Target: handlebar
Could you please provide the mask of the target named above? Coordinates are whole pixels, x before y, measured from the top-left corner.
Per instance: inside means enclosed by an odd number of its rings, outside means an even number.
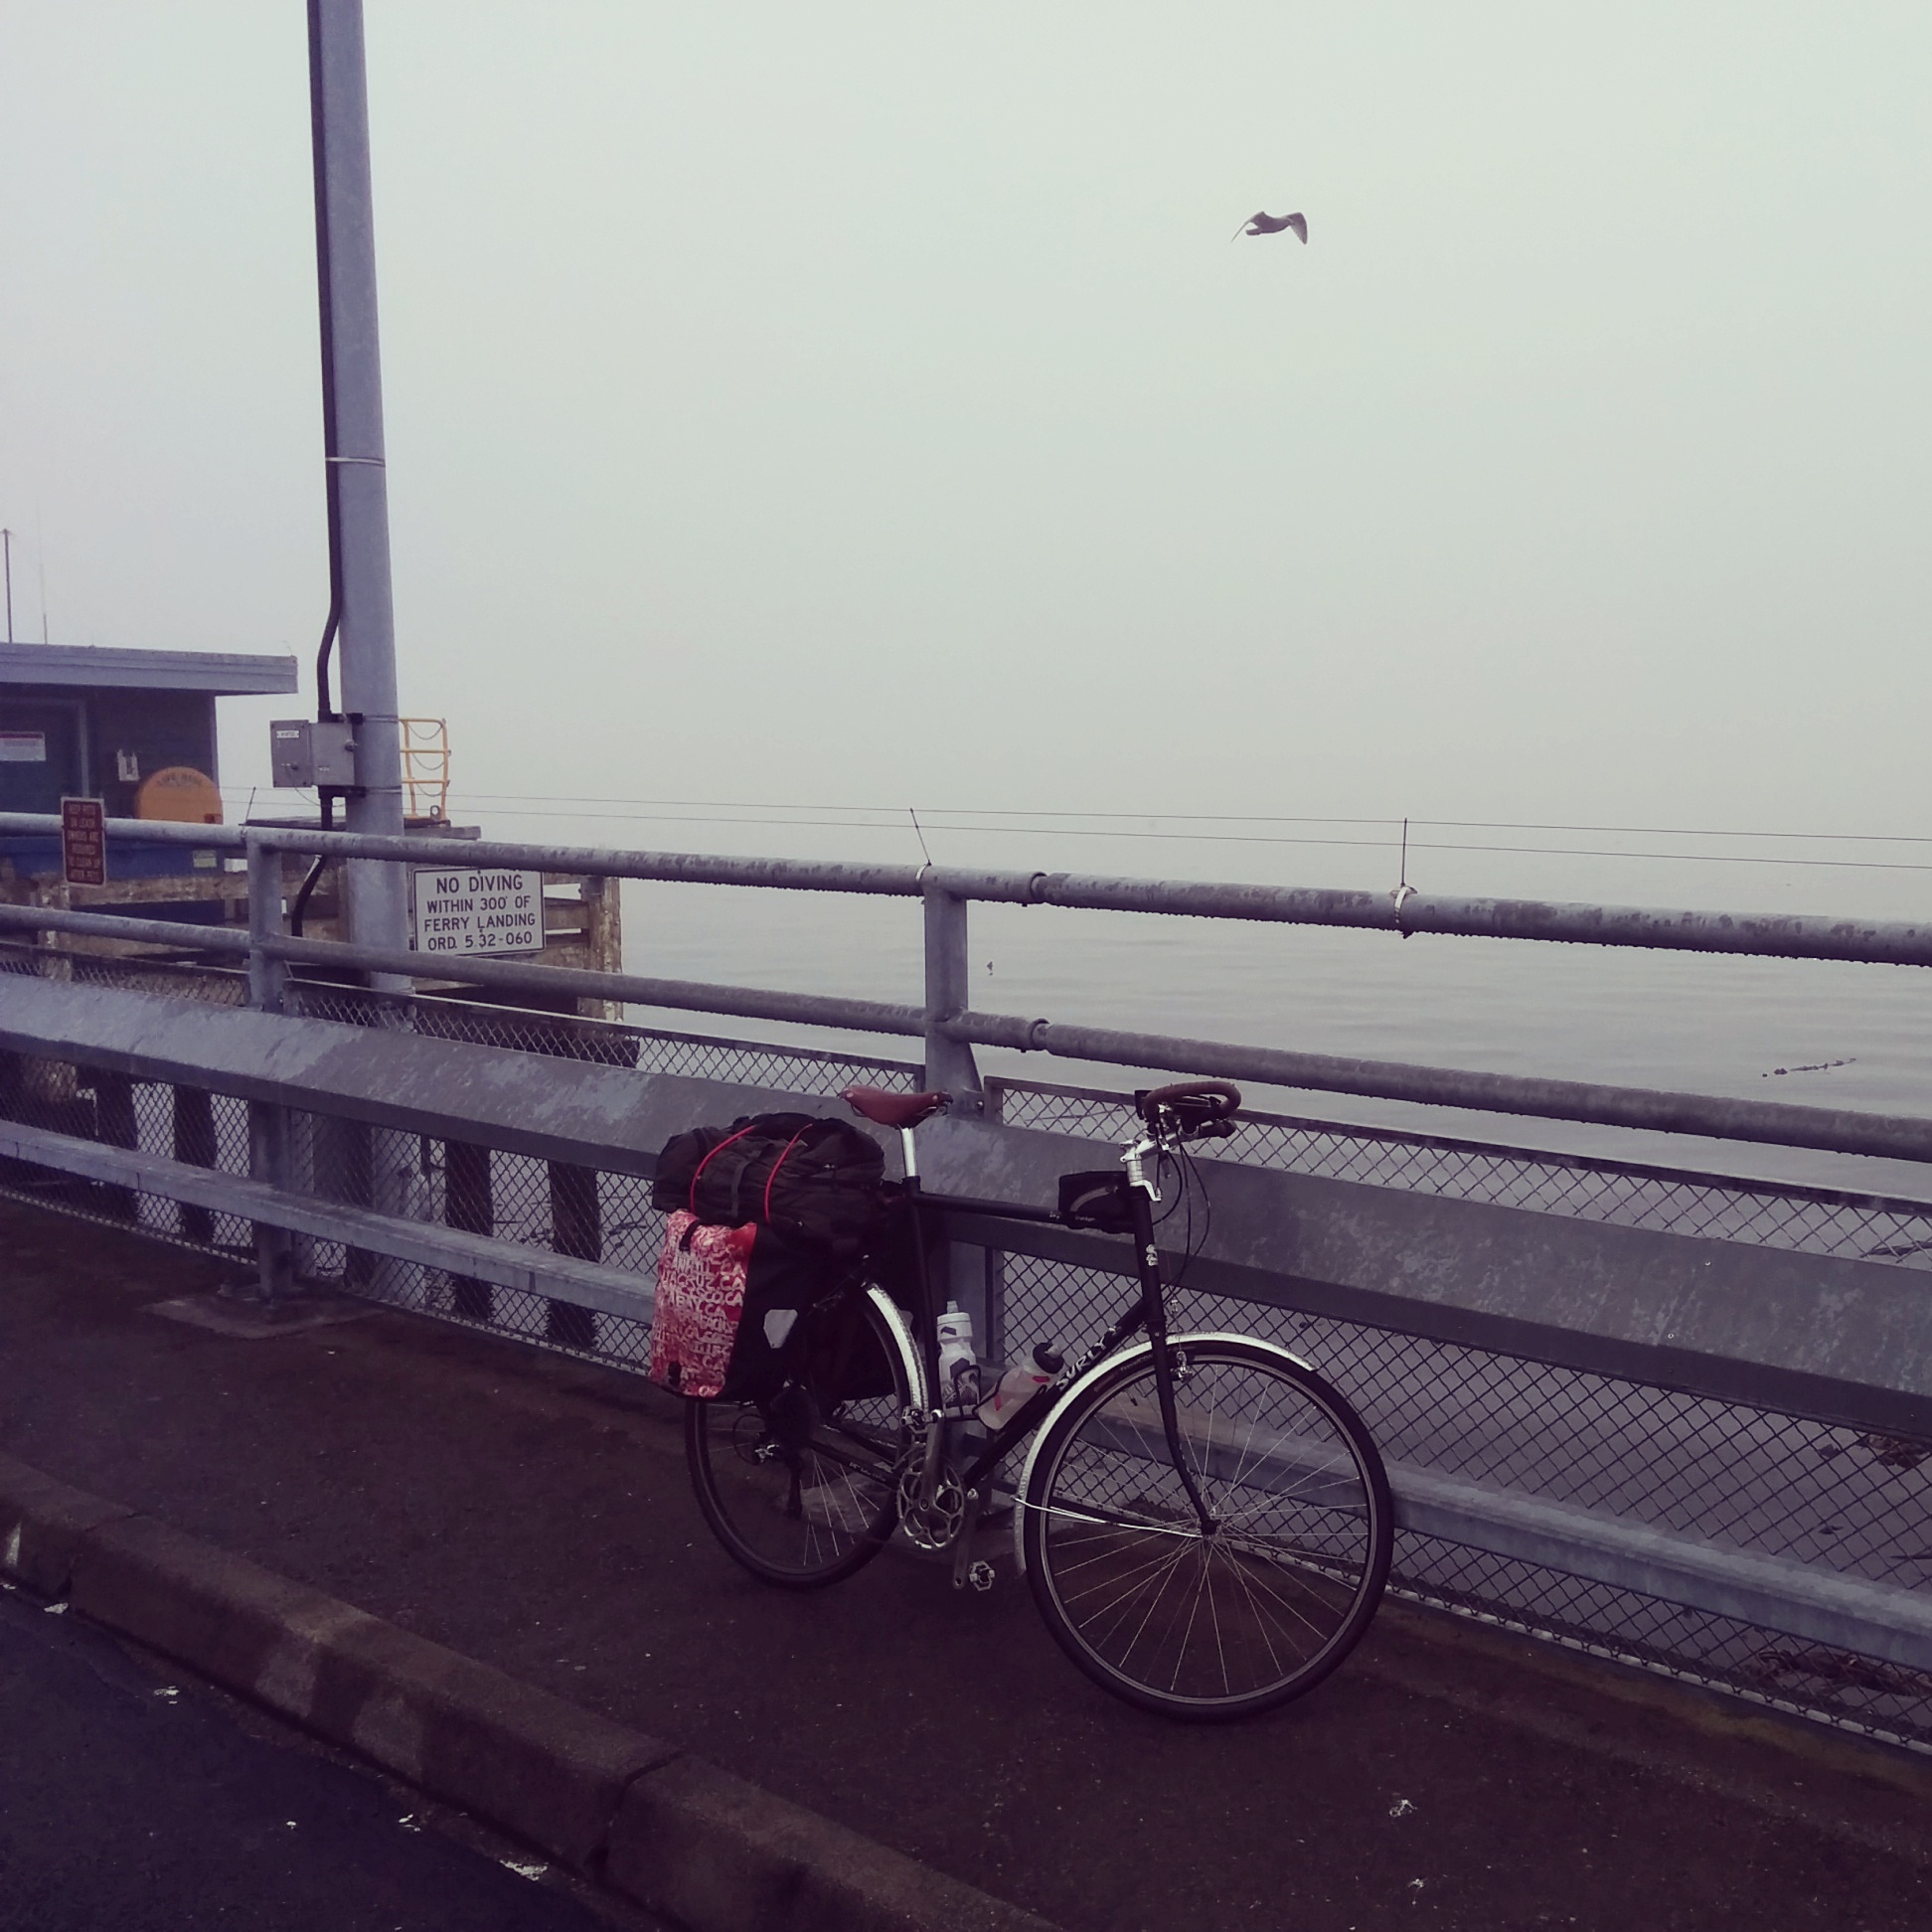
[[[1229,1082],[1214,1080],[1175,1083],[1137,1094],[1136,1106],[1151,1130],[1157,1126],[1160,1114],[1169,1114],[1185,1134],[1226,1134],[1241,1103],[1241,1091]]]
[[[1230,1083],[1218,1079],[1176,1083],[1140,1093],[1137,1097],[1137,1104],[1144,1117],[1156,1106],[1169,1105],[1192,1099],[1216,1100],[1223,1103],[1212,1110],[1217,1114],[1231,1114],[1239,1108],[1242,1096],[1239,1089]]]

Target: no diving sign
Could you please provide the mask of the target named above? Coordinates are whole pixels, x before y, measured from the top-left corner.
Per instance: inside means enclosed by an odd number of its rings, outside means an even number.
[[[543,875],[536,871],[454,868],[412,869],[412,949],[418,952],[458,955],[539,953],[544,945]]]

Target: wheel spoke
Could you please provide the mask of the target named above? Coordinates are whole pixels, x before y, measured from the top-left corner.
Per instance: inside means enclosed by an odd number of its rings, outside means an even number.
[[[1150,1551],[1137,1566],[1123,1577],[1117,1564],[1111,1565],[1097,1578],[1083,1589],[1072,1593],[1068,1601],[1076,1603],[1096,1590],[1120,1586],[1094,1614],[1102,1614],[1125,1595],[1131,1596],[1144,1579],[1172,1568],[1186,1557],[1189,1545],[1185,1542],[1175,1542]],[[1111,1551],[1103,1549],[1079,1568],[1105,1562]]]
[[[1208,1596],[1210,1619],[1213,1623],[1215,1646],[1223,1689],[1230,1690],[1231,1686],[1227,1676],[1226,1661],[1212,1592],[1208,1587],[1210,1564],[1204,1560],[1201,1567],[1188,1625],[1176,1654],[1175,1670],[1170,1682],[1170,1689],[1178,1689],[1182,1666],[1185,1661],[1188,1644],[1199,1616],[1204,1591]]]
[[[1179,1547],[1159,1568],[1159,1583],[1147,1600],[1147,1608],[1123,1654],[1123,1661],[1133,1655],[1147,1629],[1148,1624],[1188,1553],[1186,1547]]]
[[[1190,1346],[1190,1375],[1177,1391],[1178,1447],[1215,1526],[1202,1532],[1159,1412],[1151,1361],[1145,1358],[1098,1381],[1052,1424],[1024,1501],[1030,1578],[1046,1620],[1077,1663],[1122,1696],[1181,1714],[1229,1714],[1279,1701],[1317,1682],[1358,1638],[1378,1600],[1386,1570],[1390,1528],[1386,1488],[1372,1446],[1344,1402],[1314,1376],[1253,1344]]]
[[[892,1333],[871,1302],[854,1302],[822,1319],[858,1321],[867,1332],[858,1356],[836,1346],[811,1350],[800,1368],[766,1404],[688,1404],[687,1452],[698,1500],[709,1525],[728,1553],[763,1580],[792,1586],[836,1581],[875,1555],[891,1529],[895,1511],[894,1472],[904,1439],[903,1414],[909,1400],[909,1374]],[[877,1396],[849,1397],[844,1390],[820,1386],[817,1375],[838,1360],[865,1360],[888,1368],[890,1387]]]
[[[1262,1630],[1265,1642],[1268,1620],[1257,1597],[1257,1591],[1277,1603],[1292,1616],[1297,1618],[1326,1643],[1328,1634],[1323,1628],[1249,1574],[1236,1559],[1223,1553],[1224,1564],[1254,1611],[1256,1626]]]

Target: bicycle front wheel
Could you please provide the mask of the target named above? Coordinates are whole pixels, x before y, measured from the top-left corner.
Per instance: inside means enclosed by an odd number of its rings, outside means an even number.
[[[805,1317],[822,1331],[799,1350],[793,1370],[775,1392],[755,1401],[689,1400],[686,1405],[686,1457],[702,1515],[725,1550],[751,1573],[782,1587],[809,1588],[836,1582],[854,1573],[882,1548],[896,1523],[897,1469],[909,1438],[904,1416],[912,1397],[902,1343],[869,1295]]]
[[[1338,1391],[1280,1352],[1249,1340],[1181,1341],[1171,1348],[1181,1451],[1209,1514],[1205,1530],[1177,1470],[1161,1416],[1151,1354],[1141,1351],[1099,1375],[1048,1422],[1025,1485],[1023,1536],[1030,1586],[1050,1631],[1082,1672],[1125,1700],[1169,1716],[1208,1720],[1240,1717],[1281,1703],[1312,1689],[1346,1657],[1371,1620],[1385,1584],[1392,1541],[1392,1508],[1382,1463],[1366,1429]]]

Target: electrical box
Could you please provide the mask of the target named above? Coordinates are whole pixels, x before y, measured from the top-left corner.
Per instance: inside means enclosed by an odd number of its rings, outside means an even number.
[[[271,783],[278,788],[325,788],[337,791],[359,791],[356,770],[354,726],[348,720],[320,721],[297,720],[271,722]]]

